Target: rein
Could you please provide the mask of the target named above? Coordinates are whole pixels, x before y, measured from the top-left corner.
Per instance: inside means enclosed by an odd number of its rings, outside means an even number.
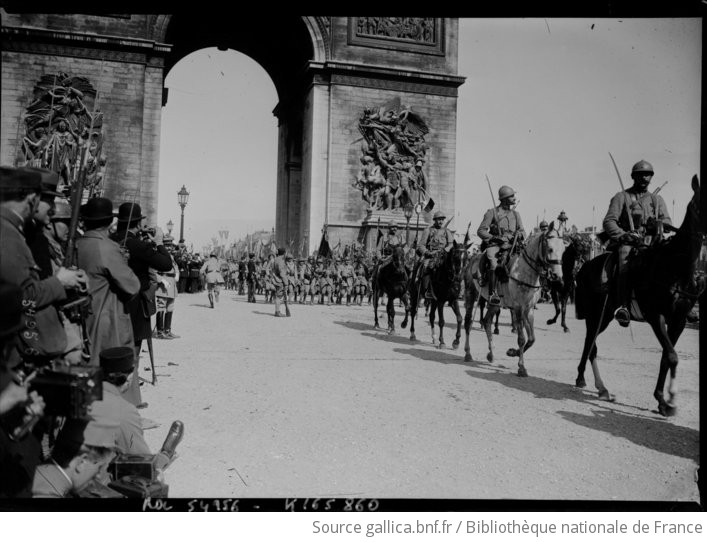
[[[524,259],[529,266],[539,277],[547,275],[548,267],[550,265],[561,265],[561,260],[548,260],[545,255],[546,238],[544,234],[543,234],[540,245],[541,247],[539,256],[539,260],[531,260],[527,252],[527,245],[523,247],[521,254]],[[509,278],[522,285],[531,288],[538,289],[542,286],[539,285],[533,285],[520,280],[516,277],[509,275]],[[534,265],[534,263],[540,264],[540,269]]]

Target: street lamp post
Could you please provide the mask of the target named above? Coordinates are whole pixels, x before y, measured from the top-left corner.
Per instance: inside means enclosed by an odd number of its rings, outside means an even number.
[[[412,217],[413,212],[414,208],[412,204],[408,202],[404,207],[404,210],[403,210],[406,221],[405,239],[406,245],[409,245],[409,224]]]
[[[422,211],[422,207],[421,203],[417,202],[419,203],[415,205],[414,210],[417,216],[416,232],[415,237],[413,244],[413,248],[418,248],[417,247],[419,228],[420,215]]]
[[[189,193],[186,189],[184,184],[181,189],[178,193],[178,202],[181,208],[180,238],[179,242],[184,242],[184,210],[188,202],[189,197]]]
[[[171,235],[171,233],[174,225],[170,218],[167,224],[167,229],[168,235],[172,236]]]

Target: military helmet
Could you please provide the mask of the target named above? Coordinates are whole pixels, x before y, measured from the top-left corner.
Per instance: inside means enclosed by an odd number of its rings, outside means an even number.
[[[648,173],[655,174],[652,165],[648,162],[644,160],[639,160],[632,168],[632,175],[635,173]]]
[[[396,228],[398,227],[396,222],[392,220],[388,223],[388,228]]]
[[[544,220],[540,222],[539,225],[540,228],[545,228],[549,227],[549,225],[546,220]]]
[[[446,215],[441,211],[436,211],[433,216],[433,220],[446,218]]]
[[[515,195],[515,192],[511,187],[504,185],[499,190],[498,196],[500,200],[510,197]]]
[[[69,203],[62,201],[55,201],[55,206],[54,213],[51,217],[52,222],[53,221],[70,220],[72,215],[72,209]]]

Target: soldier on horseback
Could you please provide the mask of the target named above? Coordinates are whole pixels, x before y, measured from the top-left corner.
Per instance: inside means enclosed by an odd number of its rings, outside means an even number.
[[[477,235],[482,239],[482,248],[485,252],[488,264],[487,271],[487,282],[489,286],[489,305],[500,305],[500,299],[496,291],[496,270],[499,264],[505,265],[510,250],[513,246],[514,242],[518,243],[525,237],[525,233],[520,215],[512,206],[516,204],[515,192],[511,187],[503,185],[499,190],[498,196],[501,203],[497,206],[487,210],[477,231]]]
[[[392,260],[393,249],[397,246],[405,246],[405,241],[401,234],[397,233],[397,224],[391,220],[388,225],[388,232],[381,237],[377,246],[377,255],[380,261],[378,268],[379,270],[390,263]]]
[[[434,291],[430,286],[430,277],[433,271],[439,264],[444,254],[448,252],[452,248],[454,241],[454,236],[452,232],[448,230],[444,224],[445,214],[441,211],[437,211],[433,216],[433,224],[423,232],[419,245],[417,249],[417,254],[422,258],[422,262],[420,266],[422,275],[421,278],[421,292],[427,298],[436,299]]]
[[[603,220],[603,229],[609,240],[607,251],[615,252],[618,265],[615,277],[617,298],[620,304],[613,316],[622,327],[628,327],[630,320],[630,314],[628,307],[631,301],[631,289],[628,283],[627,274],[629,255],[634,247],[645,247],[651,244],[654,239],[662,234],[662,224],[672,225],[665,202],[661,196],[647,190],[654,173],[652,165],[643,159],[633,165],[631,176],[634,182],[633,186],[614,195],[610,202],[609,208]]]

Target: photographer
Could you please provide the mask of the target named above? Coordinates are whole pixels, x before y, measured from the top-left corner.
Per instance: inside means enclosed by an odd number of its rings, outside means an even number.
[[[100,365],[103,372],[103,400],[91,403],[89,412],[97,421],[117,424],[119,429],[116,435],[116,446],[119,453],[136,454],[149,454],[150,450],[144,438],[140,415],[136,407],[124,399],[122,395],[133,380],[137,379],[135,368],[135,357],[133,348],[128,346],[105,349],[99,353]]]
[[[150,279],[150,267],[159,272],[166,272],[172,270],[172,259],[163,244],[161,232],[148,232],[142,228],[144,218],[139,204],[127,202],[120,205],[117,220],[117,231],[110,237],[128,251],[129,257],[128,264],[140,281],[140,294],[128,301],[128,308],[132,322],[135,348],[136,374],[129,387],[124,393],[124,398],[139,408],[143,408],[148,405],[142,401],[139,385],[139,357],[143,339],[151,340],[152,331],[151,317],[156,311],[155,291],[156,287]]]
[[[42,176],[36,171],[5,167],[0,167],[0,255],[0,279],[19,285],[23,292],[24,320],[24,329],[20,335],[20,353],[24,360],[38,366],[46,365],[53,359],[60,356],[66,351],[67,339],[55,305],[67,299],[67,290],[76,289],[84,292],[88,286],[85,271],[60,267],[53,276],[42,279],[24,235],[25,226],[33,217],[40,200]]]
[[[86,321],[86,325],[91,352],[90,365],[99,366],[99,353],[106,348],[118,346],[134,347],[133,327],[130,316],[126,311],[126,302],[139,294],[140,282],[125,260],[120,248],[109,236],[109,230],[114,218],[112,201],[106,198],[93,198],[80,208],[80,215],[84,225],[85,233],[76,243],[79,266],[86,270],[90,279],[90,290],[92,311]]]
[[[117,424],[104,421],[73,419],[68,419],[59,432],[49,461],[37,467],[32,487],[32,498],[63,498],[77,496],[78,492],[103,473],[115,455],[115,435],[118,428]]]

